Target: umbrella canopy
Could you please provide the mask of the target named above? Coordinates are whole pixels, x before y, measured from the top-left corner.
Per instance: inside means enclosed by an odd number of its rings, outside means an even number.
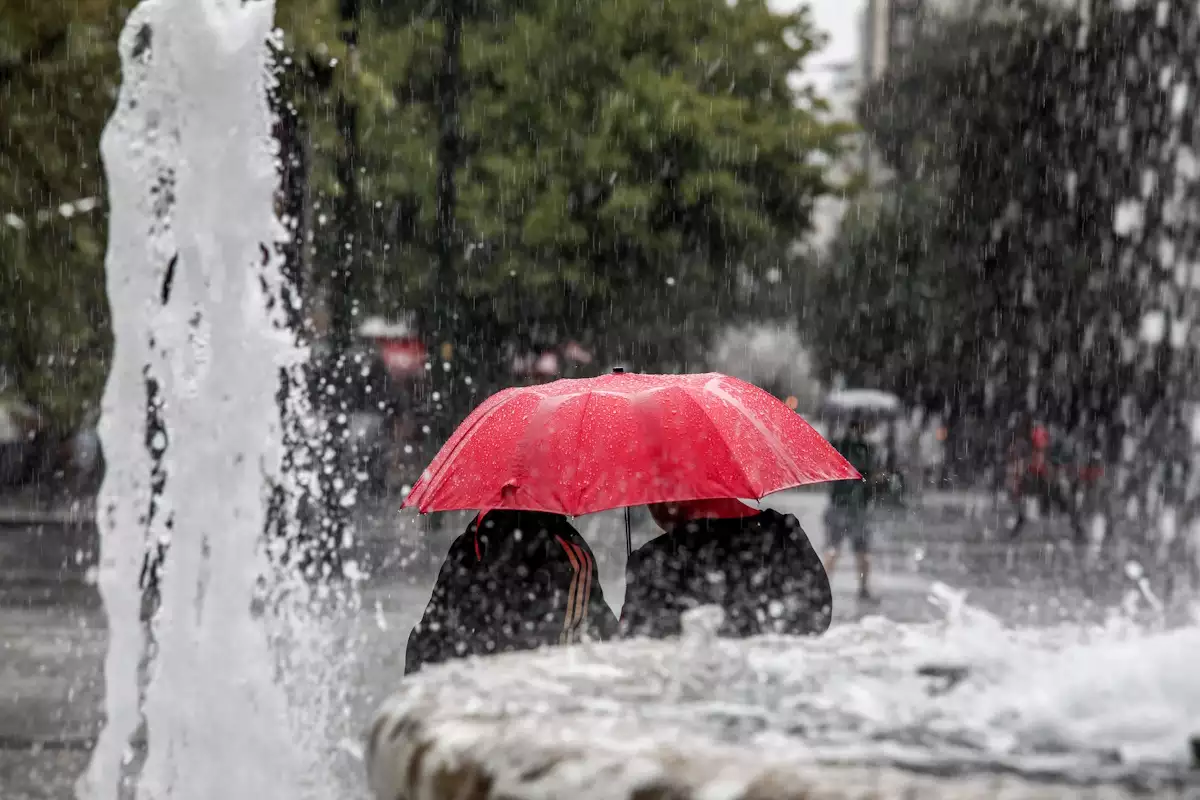
[[[503,390],[477,407],[440,451],[403,503],[422,512],[497,508],[536,510],[575,515],[648,503],[716,498],[759,498],[776,491],[810,483],[861,477],[841,455],[794,411],[760,388],[722,374],[660,375],[621,373]]]

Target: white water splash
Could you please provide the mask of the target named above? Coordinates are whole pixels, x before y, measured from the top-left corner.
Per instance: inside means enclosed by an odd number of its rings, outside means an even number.
[[[312,744],[328,733],[312,715],[331,717],[333,703],[318,702],[297,712],[307,692],[286,690],[279,680],[280,656],[291,666],[331,661],[329,641],[302,611],[304,603],[262,603],[263,591],[279,600],[278,577],[263,546],[266,484],[279,478],[282,435],[277,399],[280,371],[294,366],[303,354],[277,319],[281,282],[276,246],[286,234],[275,214],[277,156],[267,98],[274,5],[270,0],[146,0],[130,16],[119,42],[125,82],[102,143],[112,212],[107,271],[115,338],[113,365],[105,395],[101,431],[109,465],[100,506],[102,557],[99,579],[111,635],[106,665],[106,725],[78,791],[85,800],[112,800],[132,794],[122,775],[131,759],[130,739],[139,723],[138,661],[143,649],[138,578],[146,535],[170,537],[156,631],[157,652],[143,706],[149,751],[136,788],[138,798],[253,800],[305,797],[322,780]],[[146,378],[158,381],[168,442],[162,462],[166,477],[152,525],[147,525],[151,460],[144,447]],[[329,669],[323,675],[305,674],[299,686],[328,687]],[[271,637],[290,636],[286,652],[275,652]],[[305,714],[310,730],[295,724]]]

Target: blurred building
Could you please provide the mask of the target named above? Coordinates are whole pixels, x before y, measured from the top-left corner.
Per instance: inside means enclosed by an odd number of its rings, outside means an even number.
[[[974,14],[986,9],[987,5],[980,0],[866,0],[861,23],[862,40],[860,44],[859,71],[861,86],[865,87],[882,78],[889,68],[902,65],[918,45],[918,35],[923,21],[935,16]],[[864,149],[863,168],[874,183],[887,182],[887,171],[876,155]],[[1064,3],[1074,3],[1078,0],[1059,0]]]
[[[862,40],[860,46],[859,70],[861,85],[865,87],[881,79],[891,66],[903,63],[915,45],[921,17],[927,4],[935,6],[945,5],[948,0],[866,0],[862,18]],[[879,156],[864,145],[862,168],[872,183],[886,183],[888,176],[886,168]]]
[[[867,0],[862,21],[863,40],[860,51],[863,82],[869,84],[881,78],[890,65],[902,60],[910,52],[914,43],[919,19],[926,0]]]
[[[814,67],[806,76],[815,78],[814,82],[829,105],[828,116],[838,120],[852,120],[856,118],[858,100],[862,85],[856,56],[852,54],[845,60],[829,61]],[[843,198],[835,196],[825,196],[817,200],[813,216],[814,230],[807,243],[817,250],[823,250],[837,233],[846,204]],[[855,136],[853,144],[845,156],[833,165],[834,180],[848,179],[862,168],[862,151],[865,146],[864,137]]]
[[[813,6],[825,14],[824,27],[841,31],[840,43],[834,42],[834,57],[812,65],[803,77],[804,81],[812,80],[829,103],[829,111],[835,119],[857,118],[861,94],[872,83],[882,78],[889,68],[903,63],[918,45],[921,22],[931,15],[949,15],[975,12],[985,7],[981,0],[860,0],[843,3],[827,0]],[[888,183],[890,171],[863,135],[840,168],[852,173],[862,172],[872,184],[880,185]],[[827,198],[820,203],[816,215],[816,231],[812,241],[819,250],[836,233],[845,204],[839,200]],[[774,4],[791,8],[795,3],[791,1]],[[858,23],[846,25],[840,21],[856,18]],[[846,46],[857,39],[856,45]]]

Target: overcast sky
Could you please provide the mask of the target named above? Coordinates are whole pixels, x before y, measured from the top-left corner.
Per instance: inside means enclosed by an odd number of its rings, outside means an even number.
[[[862,0],[808,0],[818,26],[831,37],[825,49],[817,55],[816,63],[829,63],[850,61],[856,57],[859,43],[859,23]],[[794,0],[775,0],[780,8],[794,7],[800,4]]]
[[[805,4],[811,8],[818,28],[829,36],[825,49],[817,53],[802,76],[795,76],[799,81],[816,87],[828,96],[831,76],[822,68],[826,65],[841,64],[856,60],[860,41],[860,13],[865,0],[768,0],[770,6],[777,11],[788,11]],[[831,98],[839,107],[848,102],[847,98]]]
[[[827,64],[839,64],[856,60],[860,43],[860,19],[865,0],[768,0],[772,8],[781,11],[791,10],[805,3],[811,8],[818,28],[829,36],[826,47],[814,57],[804,75],[799,77],[802,82],[814,85],[832,101],[834,114],[849,114],[853,101],[852,97],[828,95],[832,76],[820,68]],[[831,198],[823,198],[818,202],[814,222],[816,228],[811,242],[819,246],[833,235],[844,204]]]

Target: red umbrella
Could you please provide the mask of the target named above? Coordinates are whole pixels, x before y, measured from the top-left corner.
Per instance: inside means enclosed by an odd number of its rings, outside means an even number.
[[[422,512],[473,509],[518,509],[554,512],[572,516],[648,503],[719,498],[761,499],[766,494],[809,483],[862,477],[823,437],[797,414],[767,392],[748,383],[720,374],[657,375],[617,373],[589,379],[565,379],[542,385],[504,389],[486,400],[462,423],[434,459],[403,503]]]

